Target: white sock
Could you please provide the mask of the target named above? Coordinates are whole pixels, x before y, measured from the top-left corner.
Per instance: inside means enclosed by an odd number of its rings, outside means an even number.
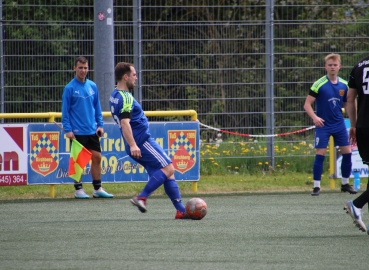
[[[341,181],[342,185],[348,184],[349,183],[349,179],[347,178],[342,177]]]
[[[318,180],[314,180],[314,188],[317,187],[321,188],[320,187],[320,182],[322,181]]]

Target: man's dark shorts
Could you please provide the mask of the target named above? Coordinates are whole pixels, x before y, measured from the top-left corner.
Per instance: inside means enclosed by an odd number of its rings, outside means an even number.
[[[365,164],[369,165],[369,128],[356,128],[356,137],[358,149],[360,156],[364,164]]]
[[[93,150],[101,153],[101,148],[99,140],[99,137],[95,134],[91,135],[75,135],[75,137],[79,143],[80,142],[86,149],[90,150]]]

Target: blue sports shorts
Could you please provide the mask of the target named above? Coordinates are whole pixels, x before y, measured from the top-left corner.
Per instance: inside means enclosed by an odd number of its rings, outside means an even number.
[[[149,176],[151,177],[153,173],[160,169],[165,167],[172,162],[168,155],[166,154],[164,150],[154,139],[150,137],[144,142],[139,144],[138,147],[140,148],[142,157],[138,159],[129,156],[144,167],[148,173]],[[130,153],[130,149],[127,148],[127,153]]]
[[[351,144],[348,140],[348,132],[344,124],[340,127],[334,128],[335,129],[329,128],[331,129],[325,128],[326,127],[320,128],[316,127],[315,132],[315,148],[326,148],[328,145],[330,136],[333,136],[334,140],[334,145],[337,146],[346,146]]]

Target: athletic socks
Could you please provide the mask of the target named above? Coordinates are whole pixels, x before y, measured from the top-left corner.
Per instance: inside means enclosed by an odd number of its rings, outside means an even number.
[[[75,181],[74,186],[74,187],[76,191],[82,189],[82,183],[78,182],[80,183],[76,183]]]
[[[349,154],[342,154],[342,158],[341,169],[342,177],[341,181],[342,185],[347,184],[348,184],[351,171],[352,164],[351,159],[351,153],[347,153]],[[320,155],[316,155],[315,158],[313,166],[313,171],[314,187],[320,187],[321,176],[323,171],[323,165],[325,157],[326,156]]]
[[[158,170],[152,175],[147,183],[144,188],[138,196],[147,198],[147,197],[163,184],[164,185],[164,189],[166,193],[172,202],[175,208],[181,212],[185,212],[185,206],[183,205],[180,193],[179,187],[175,179],[168,179],[164,173],[160,170]]]
[[[326,156],[320,155],[316,155],[315,158],[313,166],[313,171],[314,187],[320,187],[320,183],[321,177],[323,170],[323,164],[325,157]],[[317,181],[319,181],[319,185],[317,186],[315,186],[315,185]]]
[[[142,191],[141,192],[138,196],[140,197],[144,197],[146,198],[164,183],[167,178],[165,174],[161,171],[163,170],[157,170],[157,171],[153,173],[153,174],[149,179],[149,180]]]
[[[351,161],[351,153],[347,153],[349,154],[342,154],[341,172],[342,176],[342,182],[341,180],[342,185],[347,184],[348,184],[350,175],[351,173],[352,162]]]
[[[175,208],[181,212],[181,213],[185,212],[185,206],[183,205],[180,192],[179,187],[175,179],[170,179],[168,178],[164,183],[164,189],[166,193],[171,200]]]
[[[101,186],[101,180],[93,180],[92,185],[93,183],[94,189],[95,191],[99,189]]]

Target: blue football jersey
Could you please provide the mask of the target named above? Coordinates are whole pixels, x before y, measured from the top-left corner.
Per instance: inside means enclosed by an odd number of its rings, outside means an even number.
[[[333,127],[337,125],[341,125],[344,120],[342,112],[343,103],[347,102],[347,92],[348,90],[347,81],[343,80],[342,78],[338,77],[338,81],[336,84],[332,84],[326,75],[318,80],[312,85],[311,90],[316,93],[316,115],[324,120],[324,127],[328,128]]]
[[[135,140],[138,145],[142,143],[146,140],[151,136],[149,131],[148,120],[140,104],[137,102],[129,91],[121,90],[114,89],[111,95],[109,100],[110,108],[111,113],[114,120],[118,125],[122,133],[120,122],[122,113],[130,113],[131,116],[130,123]]]

